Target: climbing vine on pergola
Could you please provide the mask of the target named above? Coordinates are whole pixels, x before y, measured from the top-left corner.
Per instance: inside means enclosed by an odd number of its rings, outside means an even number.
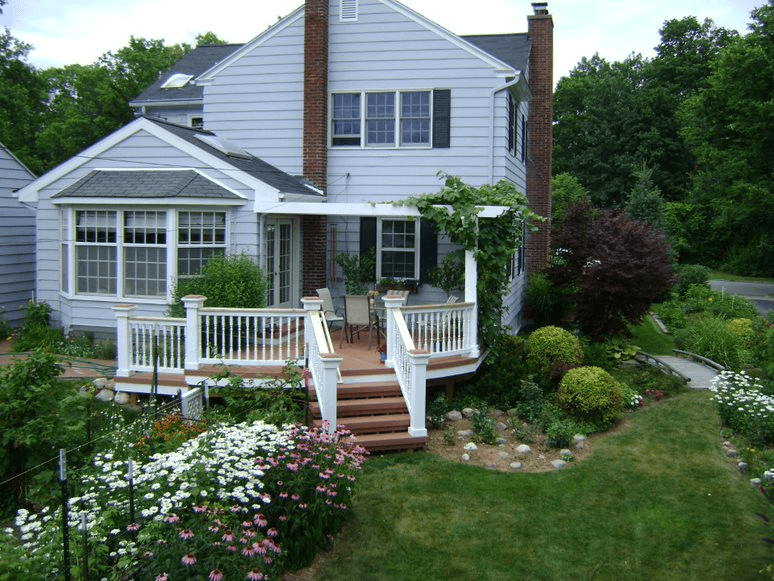
[[[439,231],[447,234],[452,242],[473,253],[478,266],[477,297],[479,308],[479,325],[481,339],[485,345],[490,345],[502,331],[503,299],[509,286],[511,261],[522,243],[525,232],[524,224],[528,226],[542,219],[529,209],[526,195],[518,191],[513,183],[503,180],[495,184],[476,187],[465,184],[459,177],[441,174],[445,181],[443,188],[437,193],[412,197],[397,203],[414,207],[418,210],[422,219],[431,221]],[[497,217],[483,219],[478,217],[484,206],[498,206],[504,209]]]

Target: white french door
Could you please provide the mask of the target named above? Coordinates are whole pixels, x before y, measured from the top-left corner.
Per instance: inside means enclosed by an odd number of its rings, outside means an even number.
[[[297,248],[298,230],[297,222],[291,218],[267,218],[265,225],[265,247],[266,269],[269,285],[267,296],[267,307],[295,307],[298,302],[299,261]]]

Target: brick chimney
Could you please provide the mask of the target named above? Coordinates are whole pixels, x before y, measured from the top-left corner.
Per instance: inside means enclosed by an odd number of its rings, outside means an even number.
[[[546,217],[547,221],[539,225],[538,231],[530,236],[527,251],[527,272],[537,272],[547,267],[550,249],[552,156],[553,134],[552,130],[553,114],[553,21],[545,2],[532,3],[534,14],[528,17],[528,33],[531,43],[529,82],[532,93],[529,116],[527,187],[527,194],[531,209],[540,215]]]
[[[329,0],[305,0],[304,84],[303,163],[303,175],[317,187],[327,192],[327,153],[328,143],[327,130],[328,116],[327,112],[328,96],[328,46]],[[327,238],[327,218],[323,216],[305,216],[302,221],[303,237],[303,278],[302,291],[305,296],[315,296],[315,289],[327,286],[325,274]]]

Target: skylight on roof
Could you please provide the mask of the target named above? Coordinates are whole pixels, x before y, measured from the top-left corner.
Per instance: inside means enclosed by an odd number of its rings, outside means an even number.
[[[234,157],[246,159],[252,159],[251,155],[239,146],[231,142],[214,135],[202,134],[196,134],[195,137],[223,154]]]
[[[161,86],[162,89],[181,88],[185,86],[194,76],[182,73],[175,73],[168,78]]]

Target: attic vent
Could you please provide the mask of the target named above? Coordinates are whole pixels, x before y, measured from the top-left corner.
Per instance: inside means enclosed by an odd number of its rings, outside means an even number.
[[[161,86],[162,89],[181,88],[187,84],[194,76],[182,73],[175,73],[166,80]]]
[[[358,0],[340,0],[340,21],[358,21]]]

